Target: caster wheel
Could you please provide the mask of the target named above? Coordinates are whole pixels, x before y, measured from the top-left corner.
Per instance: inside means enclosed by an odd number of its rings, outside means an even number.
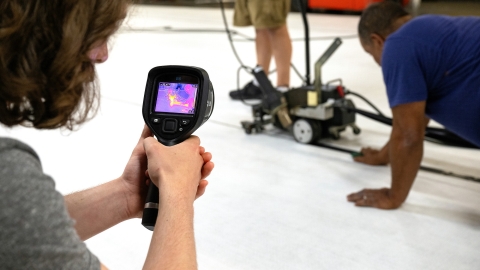
[[[241,123],[242,127],[244,130],[246,134],[252,134],[253,124],[253,123],[246,121],[242,121]]]

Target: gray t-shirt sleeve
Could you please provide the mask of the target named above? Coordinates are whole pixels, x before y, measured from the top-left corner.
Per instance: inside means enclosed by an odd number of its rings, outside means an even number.
[[[92,254],[78,236],[74,227],[74,222],[68,214],[63,196],[55,190],[55,184],[51,177],[44,174],[38,157],[32,149],[24,144],[12,139],[0,138],[0,263],[2,269],[100,269],[100,263],[96,256]]]

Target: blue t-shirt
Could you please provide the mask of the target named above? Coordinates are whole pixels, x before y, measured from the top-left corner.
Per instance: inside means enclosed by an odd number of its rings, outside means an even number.
[[[472,17],[456,17],[425,15],[411,20],[387,38],[382,55],[382,69],[387,91],[390,107],[413,102],[426,101],[426,114],[449,130],[480,147],[480,18]]]

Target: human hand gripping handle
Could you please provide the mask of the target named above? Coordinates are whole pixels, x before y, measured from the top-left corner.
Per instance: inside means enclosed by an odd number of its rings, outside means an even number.
[[[144,146],[148,161],[148,168],[146,175],[150,181],[148,193],[145,206],[150,205],[152,208],[144,208],[142,223],[147,229],[153,230],[155,225],[158,213],[158,206],[162,203],[182,202],[193,203],[194,200],[204,194],[208,182],[205,178],[209,176],[215,165],[211,161],[212,157],[211,153],[207,152],[200,144],[200,140],[197,136],[192,136],[182,143],[172,146],[164,146],[151,137],[144,140]]]

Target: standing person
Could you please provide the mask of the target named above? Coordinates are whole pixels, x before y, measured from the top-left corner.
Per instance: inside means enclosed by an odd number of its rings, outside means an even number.
[[[423,144],[425,128],[430,118],[445,126],[449,130],[480,148],[480,17],[455,17],[428,15],[412,18],[400,5],[390,2],[382,2],[370,6],[363,12],[358,28],[361,44],[365,51],[381,66],[393,117],[393,125],[389,142],[380,150],[365,148],[361,150],[363,156],[355,158],[356,161],[372,165],[391,165],[392,183],[390,188],[364,190],[349,195],[348,200],[359,206],[368,206],[383,209],[397,209],[406,199],[419,169],[423,154]]]
[[[204,193],[207,183],[205,179],[213,169],[212,156],[201,147],[199,138],[194,136],[177,146],[166,147],[157,142],[152,136],[149,129],[145,127],[121,176],[96,187],[64,196],[55,190],[54,180],[43,172],[39,157],[33,149],[24,143],[12,138],[0,138],[0,260],[2,269],[105,269],[96,256],[89,251],[83,241],[125,220],[141,217],[147,188],[146,179],[156,184],[160,191],[159,213],[145,264],[143,269],[196,269],[196,255],[193,228],[193,201]],[[95,115],[99,95],[94,86],[95,64],[105,62],[108,57],[107,41],[125,18],[130,0],[56,0],[40,1],[2,0],[0,4],[0,123],[6,127],[22,125],[38,129],[50,129],[63,128],[71,130]]]
[[[256,35],[255,40],[257,63],[268,74],[272,57],[274,58],[277,71],[277,90],[284,92],[289,89],[290,81],[290,66],[292,55],[292,46],[290,37],[286,23],[287,16],[290,10],[291,0],[237,0],[235,4],[234,21],[234,26],[254,26]],[[261,99],[263,95],[258,83],[255,79],[243,87],[243,89],[230,91],[230,97],[235,100]]]

